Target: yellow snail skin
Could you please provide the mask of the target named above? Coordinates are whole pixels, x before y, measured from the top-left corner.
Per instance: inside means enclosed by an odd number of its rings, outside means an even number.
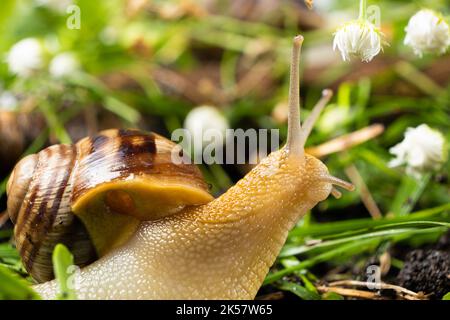
[[[272,153],[222,196],[205,204],[187,207],[176,214],[153,221],[142,222],[137,230],[125,244],[115,248],[96,261],[80,270],[72,280],[79,299],[253,299],[286,240],[289,231],[302,216],[331,193],[338,197],[339,193],[332,184],[351,189],[351,185],[329,175],[326,166],[316,158],[304,153],[304,143],[320,111],[331,98],[331,92],[327,89],[307,120],[300,126],[298,93],[299,89],[298,66],[299,54],[303,38],[297,35],[294,40],[291,74],[290,105],[288,139],[286,146],[280,150]],[[55,298],[59,289],[55,280],[34,286],[44,298]]]

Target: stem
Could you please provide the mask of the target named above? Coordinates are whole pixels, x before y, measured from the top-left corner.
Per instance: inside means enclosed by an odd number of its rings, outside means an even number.
[[[363,20],[367,17],[366,16],[367,0],[360,0],[359,16],[359,20]]]
[[[301,144],[301,139],[300,110],[299,93],[300,89],[299,76],[299,63],[301,48],[303,41],[303,37],[299,35],[294,38],[293,43],[290,76],[289,99],[288,129],[287,145],[286,148],[290,153],[300,156],[304,155],[304,150]]]

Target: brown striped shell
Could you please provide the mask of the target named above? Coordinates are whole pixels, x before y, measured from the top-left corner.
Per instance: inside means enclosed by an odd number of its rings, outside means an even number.
[[[153,220],[175,213],[187,205],[198,205],[213,200],[199,170],[194,164],[174,164],[171,159],[171,153],[176,145],[171,141],[153,133],[145,133],[135,130],[119,130],[114,129],[101,132],[96,136],[83,139],[73,145],[55,145],[22,159],[16,166],[7,184],[8,204],[8,213],[15,226],[14,231],[16,243],[26,269],[37,282],[50,281],[53,277],[51,257],[54,246],[58,243],[63,243],[73,252],[76,265],[84,266],[121,244],[133,233],[141,220]]]

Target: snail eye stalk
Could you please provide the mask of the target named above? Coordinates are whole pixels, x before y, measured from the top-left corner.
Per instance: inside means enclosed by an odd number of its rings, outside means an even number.
[[[331,190],[331,194],[337,199],[341,198],[342,194],[342,193],[335,188],[333,187]]]
[[[299,94],[300,90],[299,71],[300,55],[302,44],[304,39],[303,36],[299,35],[293,39],[293,44],[291,64],[290,75],[289,100],[288,129],[288,134],[286,147],[287,151],[292,154],[300,157],[304,155],[304,149],[301,140],[302,131],[300,121],[300,107]]]
[[[304,146],[320,114],[324,108],[332,98],[333,94],[332,90],[328,89],[326,89],[322,91],[322,96],[321,98],[316,104],[313,108],[310,115],[309,116],[304,122],[302,127],[301,138],[301,144],[304,148]]]
[[[322,181],[327,182],[340,187],[344,189],[349,191],[353,191],[355,189],[354,185],[346,181],[345,181],[333,176],[327,176],[323,178]]]

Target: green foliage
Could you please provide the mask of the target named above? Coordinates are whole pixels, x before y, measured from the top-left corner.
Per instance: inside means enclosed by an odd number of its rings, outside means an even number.
[[[0,264],[0,300],[36,300],[40,299],[39,295],[29,286],[26,281],[22,279],[16,274],[4,266]]]
[[[265,279],[265,284],[272,283],[294,272],[311,267],[319,263],[330,261],[338,262],[365,252],[373,252],[383,242],[388,240],[394,243],[403,242],[410,240],[419,241],[421,237],[433,236],[432,239],[446,232],[450,226],[450,217],[448,213],[450,205],[446,205],[429,209],[402,217],[386,218],[376,220],[370,219],[347,220],[340,222],[335,222],[296,227],[291,231],[288,240],[280,254],[282,265],[285,258],[290,258],[300,255],[308,257],[299,263],[292,263],[280,270],[270,272]],[[307,240],[316,239],[316,244],[308,244]]]
[[[309,290],[303,286],[295,283],[285,281],[281,281],[279,286],[278,287],[283,290],[289,291],[298,296],[302,299],[305,300],[320,300],[320,295],[317,294],[317,292]]]

